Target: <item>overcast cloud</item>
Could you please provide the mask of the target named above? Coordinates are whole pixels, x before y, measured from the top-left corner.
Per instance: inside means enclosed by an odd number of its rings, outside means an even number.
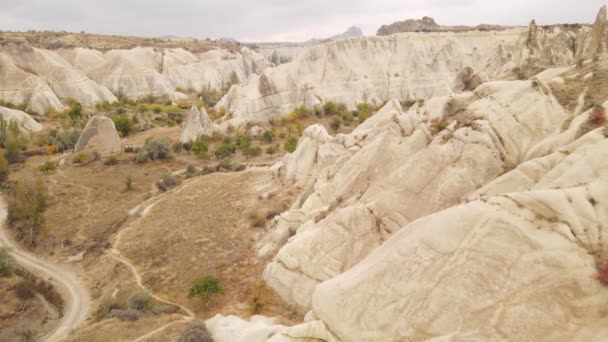
[[[510,25],[525,25],[534,17],[539,24],[593,22],[600,6],[608,2],[600,0],[464,0],[458,1],[440,0],[267,0],[97,0],[0,0],[0,30],[60,30],[112,34],[150,36],[172,35],[201,38],[210,37],[214,38],[229,37],[244,41],[299,41],[330,36],[344,31],[352,25],[361,27],[366,35],[374,35],[379,26],[401,20],[429,15],[442,25],[474,25],[482,23]]]

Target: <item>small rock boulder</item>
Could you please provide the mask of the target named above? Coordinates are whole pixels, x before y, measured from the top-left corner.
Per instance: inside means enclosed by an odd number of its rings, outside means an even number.
[[[180,143],[186,143],[194,141],[201,136],[211,136],[216,127],[209,117],[204,107],[199,110],[196,105],[193,105],[190,110],[186,114],[182,127],[182,131],[180,137]]]
[[[28,114],[22,111],[8,108],[4,107],[0,107],[0,118],[8,122],[13,121],[17,122],[22,131],[31,132],[37,132],[42,130],[42,125],[36,121]]]
[[[75,152],[87,150],[94,150],[103,155],[107,155],[123,151],[122,150],[122,144],[114,123],[110,118],[100,115],[96,115],[91,118],[82,132],[75,147]]]
[[[452,86],[453,91],[457,92],[470,91],[475,90],[478,86],[482,84],[483,82],[482,78],[477,74],[476,75],[474,71],[471,67],[467,67],[457,74],[455,81]]]

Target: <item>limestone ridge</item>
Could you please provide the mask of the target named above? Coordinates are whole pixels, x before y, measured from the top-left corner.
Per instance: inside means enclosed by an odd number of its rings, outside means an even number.
[[[187,143],[192,142],[202,136],[211,136],[213,132],[216,128],[214,123],[210,119],[204,107],[198,109],[196,105],[193,105],[189,111],[185,114],[185,118],[182,127],[180,138],[180,143]]]
[[[238,52],[219,49],[196,54],[180,48],[157,49],[149,47],[139,47],[126,50],[110,50],[106,52],[85,48],[50,50],[29,46],[25,43],[9,43],[0,47],[0,99],[14,104],[27,103],[31,110],[42,114],[49,109],[61,110],[61,101],[71,97],[87,107],[104,101],[115,102],[118,94],[135,100],[149,94],[179,100],[185,96],[175,89],[199,91],[204,87],[219,88],[223,82],[227,82],[233,73],[241,80],[245,80],[253,73],[261,72],[270,65],[265,57],[247,48],[243,48]]]
[[[77,142],[74,150],[77,152],[88,150],[92,150],[96,151],[102,155],[107,155],[122,151],[122,144],[114,123],[110,118],[102,115],[95,115],[89,119]]]
[[[606,30],[608,27],[607,8],[605,4],[600,10],[597,16],[593,27],[590,44],[589,44],[585,53],[584,58],[593,58],[600,55],[606,53]]]
[[[19,126],[23,131],[28,132],[36,132],[42,130],[42,125],[36,121],[28,114],[22,111],[8,108],[4,107],[0,107],[0,117],[7,122],[13,121],[17,122]]]
[[[476,26],[448,26],[438,25],[433,18],[426,16],[421,19],[410,19],[393,23],[393,24],[381,26],[377,31],[377,36],[386,36],[398,33],[411,32],[425,32],[448,31],[452,31],[452,32],[473,30],[488,31],[495,31],[507,29],[508,27],[496,25],[481,24]]]

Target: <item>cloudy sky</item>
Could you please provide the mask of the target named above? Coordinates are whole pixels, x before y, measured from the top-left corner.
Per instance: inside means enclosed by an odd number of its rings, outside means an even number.
[[[161,0],[0,0],[0,30],[60,30],[112,34],[150,36],[177,35],[201,38],[210,37],[214,38],[229,37],[244,41],[298,41],[329,36],[345,31],[349,26],[360,26],[365,34],[373,35],[379,26],[399,20],[421,17],[425,15],[434,17],[439,24],[447,25],[488,23],[510,25],[526,25],[533,17],[541,24],[572,22],[593,22],[600,6],[608,0],[398,0]]]

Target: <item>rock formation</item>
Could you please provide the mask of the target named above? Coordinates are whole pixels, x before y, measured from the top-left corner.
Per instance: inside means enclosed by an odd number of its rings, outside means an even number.
[[[0,116],[3,120],[8,122],[13,121],[17,122],[19,126],[23,131],[28,132],[36,132],[42,130],[42,125],[36,121],[28,114],[22,111],[8,108],[4,107],[0,107]]]
[[[582,59],[593,58],[601,54],[607,54],[607,40],[606,31],[608,27],[607,9],[605,4],[600,10],[596,18],[593,28],[590,41],[586,47]]]
[[[475,74],[474,69],[467,67],[461,71],[456,77],[452,85],[452,89],[456,92],[470,91],[474,90],[483,83],[483,78],[479,74]]]
[[[496,25],[481,24],[476,26],[446,26],[438,25],[433,18],[426,16],[419,20],[415,19],[410,19],[403,21],[399,21],[389,25],[382,25],[377,31],[377,36],[386,36],[398,33],[411,32],[422,32],[445,31],[450,31],[454,32],[461,31],[477,30],[482,31],[495,31],[507,29],[508,27]]]
[[[270,64],[265,57],[246,48],[237,53],[219,49],[199,53],[195,53],[182,49],[135,48],[127,50],[111,50],[106,52],[84,48],[62,49],[55,51],[36,48],[24,44],[8,44],[0,48],[0,99],[15,104],[28,103],[28,108],[41,114],[50,109],[61,110],[60,100],[72,98],[89,107],[104,101],[115,102],[118,96],[124,96],[135,99],[151,94],[176,99],[183,98],[175,89],[199,91],[204,87],[219,88],[227,83],[234,74],[241,80],[245,80],[249,75],[263,71]]]
[[[573,116],[556,100],[547,85],[560,68],[539,74],[534,81],[496,81],[484,83],[473,92],[431,99],[404,112],[397,101],[391,101],[379,112],[347,135],[329,136],[320,125],[307,129],[294,153],[273,167],[281,179],[299,186],[301,196],[289,210],[275,218],[258,247],[261,256],[280,249],[263,274],[264,280],[286,301],[308,312],[303,324],[287,328],[262,341],[296,341],[300,338],[317,338],[327,341],[393,341],[441,338],[456,340],[598,340],[608,335],[602,312],[608,292],[593,276],[608,257],[603,231],[608,229],[604,218],[608,213],[608,158],[602,158],[608,147],[603,124],[593,124],[591,110]],[[253,323],[240,322],[242,330],[253,329]],[[434,122],[444,121],[446,129],[434,129]],[[227,320],[216,316],[215,326]]]
[[[192,142],[202,136],[211,136],[213,132],[216,128],[214,123],[210,119],[204,107],[199,108],[194,104],[189,111],[185,114],[185,118],[182,124],[182,129],[180,137],[180,143],[187,143]]]
[[[379,36],[385,36],[390,35],[396,33],[408,32],[433,31],[439,31],[441,27],[436,23],[434,19],[426,16],[419,20],[415,19],[411,19],[403,21],[396,22],[392,24],[388,25],[384,25],[378,29],[377,34]]]
[[[96,115],[91,117],[81,134],[75,147],[75,152],[78,152],[86,150],[96,151],[102,155],[107,155],[122,151],[122,144],[114,123],[110,118],[100,115]]]

